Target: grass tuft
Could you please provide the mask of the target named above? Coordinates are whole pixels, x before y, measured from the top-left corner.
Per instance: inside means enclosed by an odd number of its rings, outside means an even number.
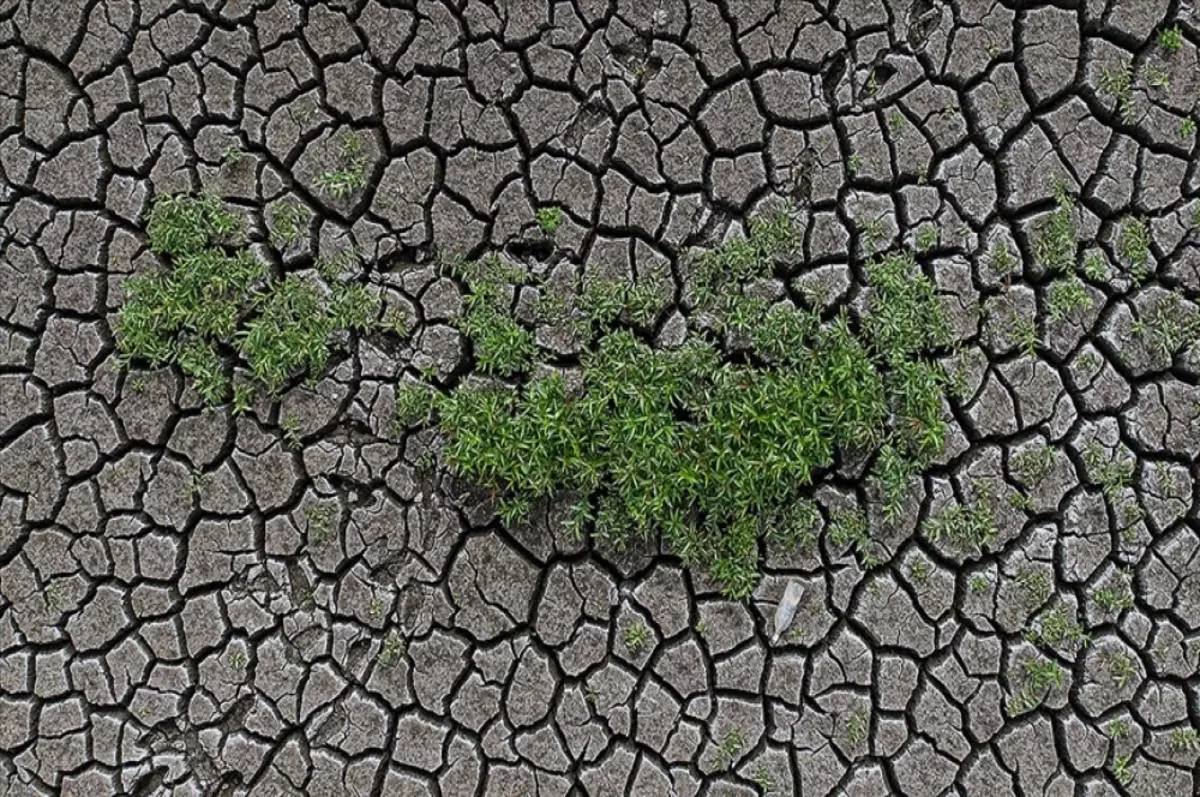
[[[1159,34],[1158,41],[1159,46],[1167,55],[1172,55],[1178,52],[1182,48],[1184,40],[1181,28],[1177,24],[1172,27],[1163,29]]]
[[[545,235],[549,236],[553,235],[562,224],[564,220],[564,214],[561,208],[557,206],[551,206],[538,209],[534,218],[539,228]]]
[[[1131,63],[1127,61],[1117,67],[1101,69],[1099,76],[1099,90],[1115,102],[1121,119],[1127,124],[1132,123],[1134,117],[1133,94],[1133,68]]]
[[[1051,283],[1046,295],[1046,306],[1051,320],[1060,321],[1078,312],[1082,312],[1092,308],[1093,302],[1083,283],[1078,277],[1071,276],[1058,279]]]
[[[730,768],[745,748],[746,740],[744,733],[739,729],[734,728],[728,731],[721,741],[717,748],[717,758],[716,765],[718,770],[724,770]]]
[[[645,647],[649,640],[649,631],[644,622],[639,621],[626,627],[623,632],[623,641],[630,654],[637,656]]]
[[[1036,227],[1034,242],[1034,258],[1049,273],[1073,270],[1078,246],[1078,231],[1075,221],[1075,202],[1066,191],[1065,186],[1060,183],[1055,190],[1056,209]]]
[[[362,148],[361,140],[357,133],[350,131],[343,138],[341,152],[341,167],[320,173],[317,177],[315,183],[318,189],[334,199],[343,199],[366,186],[366,170],[368,163]]]
[[[1135,282],[1141,282],[1146,278],[1150,255],[1150,249],[1151,239],[1149,227],[1145,220],[1137,217],[1131,217],[1124,220],[1120,228],[1119,253],[1122,259],[1130,269],[1131,275]]]
[[[924,533],[931,542],[937,543],[944,539],[960,551],[968,552],[981,550],[995,538],[998,532],[989,499],[985,495],[982,499],[967,505],[957,504],[926,520],[923,526]]]

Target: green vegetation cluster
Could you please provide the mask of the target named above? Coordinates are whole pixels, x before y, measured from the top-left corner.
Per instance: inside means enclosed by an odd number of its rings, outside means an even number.
[[[269,274],[267,265],[243,245],[240,218],[226,210],[215,197],[180,195],[159,196],[152,208],[147,229],[151,251],[169,260],[170,268],[132,277],[123,284],[127,298],[118,315],[115,331],[123,361],[139,360],[154,366],[177,364],[207,403],[218,404],[233,396],[236,407],[247,409],[256,383],[274,395],[288,380],[306,371],[315,380],[327,363],[332,337],[338,332],[371,328],[378,313],[378,300],[362,285],[337,279],[354,254],[317,262],[322,281],[292,274],[278,280]],[[233,365],[239,359],[247,365],[253,382],[232,384]]]
[[[889,518],[897,517],[911,479],[941,451],[947,429],[941,409],[948,378],[934,356],[953,343],[933,285],[909,254],[895,253],[867,262],[867,310],[858,316],[756,298],[747,286],[778,274],[798,252],[801,233],[785,210],[751,220],[749,234],[689,256],[691,308],[687,341],[675,348],[650,346],[654,324],[664,311],[665,301],[650,284],[589,278],[572,293],[545,301],[556,321],[569,324],[583,345],[580,357],[554,359],[537,345],[532,327],[514,314],[515,288],[527,279],[522,271],[495,258],[452,266],[470,290],[456,323],[471,343],[477,370],[491,377],[466,379],[448,389],[410,380],[396,394],[399,425],[436,423],[445,436],[444,460],[457,472],[503,496],[499,512],[506,523],[519,519],[539,500],[559,494],[576,495],[568,527],[618,547],[658,535],[690,566],[704,567],[733,599],[748,596],[758,581],[759,540],[766,537],[793,544],[809,538],[820,520],[803,494],[833,463],[839,449],[875,452],[874,474]]]

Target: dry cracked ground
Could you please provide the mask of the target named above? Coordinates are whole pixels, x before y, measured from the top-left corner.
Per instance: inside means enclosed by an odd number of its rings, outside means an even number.
[[[1039,7],[1014,0],[392,0],[3,0],[0,20],[0,793],[12,795],[695,795],[1195,795],[1200,777],[1200,524],[1198,520],[1200,357],[1190,346],[1200,285],[1196,104],[1200,88],[1200,15],[1181,0],[1090,0]],[[868,247],[919,247],[965,349],[946,453],[919,482],[899,522],[886,527],[851,462],[816,492],[824,511],[860,503],[883,550],[875,563],[829,537],[798,553],[764,550],[766,576],[751,601],[732,602],[665,551],[613,553],[566,539],[553,512],[505,530],[492,501],[435,467],[433,434],[388,435],[396,380],[428,368],[451,374],[468,354],[448,320],[463,291],[430,265],[435,251],[504,252],[541,270],[648,273],[729,229],[777,196],[791,199],[804,231],[802,280],[837,298],[856,291]],[[112,329],[125,277],[153,266],[143,227],[152,197],[204,188],[240,208],[264,241],[269,209],[288,198],[312,209],[308,231],[287,262],[351,242],[365,255],[370,283],[420,321],[410,345],[365,336],[319,380],[242,416],[206,408],[177,372],[119,368]],[[1066,310],[1036,252],[1058,190],[1072,198],[1083,275]],[[995,541],[966,554],[921,530],[958,503],[994,507]],[[365,141],[367,187],[336,200],[318,190],[348,129]],[[790,579],[805,587],[793,627],[772,643],[775,605]],[[536,230],[535,211],[554,205],[566,214],[550,244]],[[317,525],[313,504],[337,507]]]

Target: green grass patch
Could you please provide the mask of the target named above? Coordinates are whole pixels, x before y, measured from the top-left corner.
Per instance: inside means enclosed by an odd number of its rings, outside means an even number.
[[[1175,54],[1182,48],[1184,40],[1181,28],[1177,24],[1172,27],[1163,29],[1159,34],[1158,41],[1159,46],[1166,54]]]
[[[562,209],[557,206],[548,206],[538,209],[535,215],[536,222],[540,230],[547,236],[553,235],[562,224],[564,220],[564,214]]]
[[[1057,321],[1065,319],[1073,314],[1091,309],[1093,302],[1082,281],[1077,277],[1073,275],[1059,278],[1051,283],[1046,293],[1046,306],[1051,319]]]
[[[1099,76],[1099,90],[1115,102],[1120,118],[1127,124],[1132,123],[1135,113],[1133,103],[1133,68],[1131,62],[1127,61],[1113,68],[1101,68]]]
[[[784,213],[752,220],[749,234],[690,257],[693,301],[717,324],[703,328],[693,325],[686,343],[672,350],[652,347],[647,326],[664,304],[653,285],[587,280],[573,298],[568,313],[584,345],[574,382],[538,365],[550,357],[536,345],[531,327],[512,313],[513,284],[527,280],[524,274],[496,259],[451,265],[469,289],[456,324],[469,340],[477,369],[494,379],[464,381],[445,390],[412,381],[398,392],[396,417],[401,425],[435,421],[445,436],[444,459],[454,471],[501,495],[506,521],[518,517],[538,500],[566,492],[578,496],[569,525],[619,549],[636,540],[660,536],[688,565],[705,568],[732,598],[746,598],[757,583],[761,538],[773,536],[799,543],[812,537],[813,511],[793,509],[809,487],[822,478],[840,448],[877,451],[875,471],[891,517],[897,514],[910,478],[940,453],[947,432],[941,406],[948,379],[931,356],[949,345],[951,336],[932,284],[908,254],[894,254],[867,264],[869,310],[859,319],[844,312],[826,321],[813,309],[759,301],[742,292],[747,282],[773,275],[779,261],[796,253],[800,231]]]
[[[362,284],[335,282],[327,283],[295,275],[276,280],[268,272],[267,265],[236,241],[241,227],[214,197],[177,195],[158,198],[152,208],[147,229],[151,250],[169,260],[170,268],[132,277],[124,283],[126,301],[119,311],[115,331],[123,362],[142,361],[154,366],[178,365],[206,401],[215,405],[229,399],[234,364],[245,363],[255,381],[273,395],[290,379],[306,371],[315,379],[328,360],[331,336],[340,331],[365,330],[374,325],[378,302]],[[252,402],[252,390],[243,383],[233,389],[237,410],[246,411]]]
[[[1060,184],[1055,189],[1056,208],[1036,227],[1034,242],[1034,255],[1036,262],[1049,273],[1073,270],[1078,246],[1078,231],[1075,220],[1075,204],[1073,198],[1068,194],[1064,185]]]
[[[361,139],[357,133],[350,131],[343,136],[340,157],[341,164],[338,168],[326,170],[317,176],[315,183],[319,190],[334,199],[343,199],[366,187],[366,172],[368,161],[364,153]]]
[[[1149,226],[1144,219],[1136,217],[1128,217],[1122,223],[1120,229],[1118,250],[1122,260],[1129,267],[1132,278],[1137,282],[1141,282],[1146,278],[1150,255],[1151,238]]]
[[[937,543],[944,539],[960,551],[967,553],[981,550],[996,538],[998,532],[991,506],[990,496],[980,496],[979,500],[969,504],[956,504],[927,519],[922,528],[925,535],[931,542]]]

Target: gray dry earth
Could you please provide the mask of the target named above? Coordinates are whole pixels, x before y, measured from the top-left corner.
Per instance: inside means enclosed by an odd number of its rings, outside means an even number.
[[[1196,355],[1162,356],[1131,330],[1172,289],[1199,296],[1197,143],[1179,129],[1200,94],[1200,16],[1179,0],[1100,0],[1018,11],[1016,0],[607,0],[418,2],[253,0],[0,0],[0,793],[15,795],[203,794],[306,795],[735,795],[761,793],[850,796],[1195,794],[1200,750],[1185,734],[1200,723],[1200,538]],[[984,354],[967,363],[968,398],[955,402],[949,447],[894,529],[872,522],[884,554],[873,570],[827,540],[808,553],[768,552],[767,577],[751,601],[733,604],[667,554],[611,554],[566,541],[552,518],[504,531],[485,496],[428,467],[429,434],[387,438],[394,387],[401,373],[456,368],[464,352],[447,320],[461,294],[428,265],[434,246],[481,254],[499,248],[565,275],[580,267],[644,274],[780,193],[795,200],[805,229],[804,273],[839,298],[862,263],[864,225],[908,246],[923,223],[942,232],[923,262],[945,295],[955,328]],[[152,196],[205,187],[240,205],[262,240],[266,205],[294,196],[313,208],[311,235],[287,260],[356,243],[390,303],[421,315],[411,348],[379,334],[359,342],[318,384],[240,418],[203,408],[178,373],[119,370],[111,327],[126,275],[152,266],[142,226]],[[1054,323],[1046,314],[1048,276],[1031,264],[1032,230],[1050,209],[1054,179],[1080,197],[1080,233],[1111,262],[1108,279],[1088,282],[1095,307]],[[983,489],[993,493],[1000,536],[984,555],[965,556],[916,532],[919,520]],[[351,126],[366,137],[370,188],[331,202],[314,185]],[[1150,278],[1138,286],[1120,264],[1118,225],[1132,215],[1151,223]],[[1138,463],[1130,485],[1105,500],[1083,456],[1090,443]],[[1065,680],[1017,717],[1005,709],[1026,688],[1025,660],[1059,661]],[[1024,485],[1012,466],[1014,453],[1041,439],[1055,451],[1048,474]],[[776,603],[790,577],[807,587],[792,630],[770,645]],[[1102,72],[1134,59],[1129,113],[1098,89]],[[842,479],[818,492],[825,508],[869,500],[846,462]],[[1012,239],[1027,265],[1007,284],[988,267],[987,251]],[[1056,616],[1087,630],[1091,644],[1025,639]],[[532,221],[536,208],[561,203],[568,217],[548,252]],[[1043,346],[1034,358],[1016,352],[1014,317],[1036,314]],[[321,500],[338,506],[329,534],[315,534],[305,510]],[[1186,38],[1170,58],[1156,47],[1158,30],[1177,19]],[[639,620],[650,626],[648,645],[633,656],[622,634]],[[285,446],[279,419],[301,420],[302,451]],[[1106,610],[1095,596],[1132,590],[1132,608]],[[1167,71],[1170,87],[1147,86],[1147,64]],[[1031,512],[1008,505],[1018,487],[1029,490]],[[230,144],[246,152],[237,164],[221,163]]]

